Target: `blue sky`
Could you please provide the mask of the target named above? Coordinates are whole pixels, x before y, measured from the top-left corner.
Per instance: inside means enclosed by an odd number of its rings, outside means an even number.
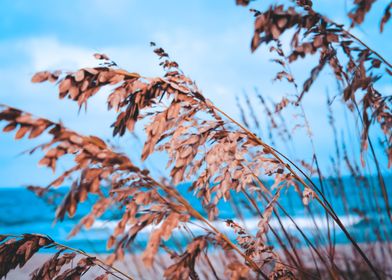
[[[6,0],[0,2],[0,8],[3,12],[0,18],[0,103],[8,104],[54,120],[61,120],[69,127],[85,134],[95,134],[105,138],[110,138],[110,125],[113,120],[113,114],[106,112],[105,95],[98,95],[91,102],[87,113],[81,112],[78,116],[76,103],[57,100],[56,88],[51,84],[30,84],[31,75],[38,70],[59,69],[74,70],[79,67],[97,65],[91,54],[98,52],[104,52],[126,69],[147,75],[159,75],[161,71],[156,57],[149,46],[149,42],[153,41],[162,46],[179,62],[183,70],[197,82],[205,95],[229,113],[239,118],[235,97],[245,90],[251,93],[256,86],[265,95],[276,101],[292,90],[285,84],[271,82],[274,75],[279,69],[270,62],[268,53],[264,47],[252,54],[249,48],[253,25],[253,18],[247,8],[236,6],[233,0],[150,1],[122,0],[109,1],[99,0],[38,1]],[[37,167],[38,154],[31,156],[19,154],[40,142],[26,140],[15,142],[12,134],[0,134],[0,186],[16,186],[30,184],[44,184],[50,181],[51,172]],[[331,132],[327,125],[325,102],[326,89],[333,95],[336,88],[328,77],[329,73],[324,71],[324,78],[317,82],[305,99],[304,104],[314,132],[317,150],[323,162],[327,162],[332,148]],[[392,31],[388,24],[382,37],[378,33],[379,16],[388,1],[378,1],[365,25],[352,31],[392,61]],[[339,22],[347,23],[344,13],[347,9],[343,0],[320,0],[315,3],[316,8]],[[297,153],[306,159],[310,158],[309,143],[303,135],[305,131],[297,131],[298,147]],[[310,61],[293,65],[294,73],[302,80],[316,61]],[[140,148],[135,144],[129,144],[130,138],[113,140],[123,146],[125,151],[135,156]],[[266,1],[255,1],[250,7],[261,9],[267,5]],[[384,91],[391,92],[390,81],[380,85]],[[340,101],[336,101],[338,116],[342,117]],[[158,165],[163,161],[154,157],[149,163]],[[293,113],[287,117],[293,124],[297,121]],[[346,135],[352,135],[354,131],[345,131]]]

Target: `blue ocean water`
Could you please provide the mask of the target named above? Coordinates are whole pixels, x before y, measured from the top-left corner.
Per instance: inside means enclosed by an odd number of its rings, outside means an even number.
[[[73,238],[67,239],[68,235],[79,219],[89,212],[96,198],[92,197],[80,205],[74,218],[67,218],[63,221],[54,223],[55,207],[25,188],[21,187],[0,188],[0,234],[14,234],[33,233],[46,234],[58,242],[93,253],[101,253],[106,252],[106,241],[121,216],[121,209],[112,209],[96,221],[90,230],[83,230]],[[344,190],[326,184],[326,196],[343,223],[355,239],[359,242],[388,241],[392,232],[392,226],[387,217],[383,200],[375,178],[369,178],[371,184],[367,187],[358,188],[353,178],[344,178]],[[330,231],[330,238],[336,243],[347,243],[347,239],[338,227],[331,222],[328,225],[325,213],[314,201],[310,203],[311,213],[304,207],[298,194],[291,189],[284,192],[279,200],[281,206],[286,209],[290,216],[309,238],[318,245],[326,242],[327,232]],[[235,235],[230,228],[225,225],[225,219],[232,219],[246,228],[249,232],[253,233],[257,232],[258,216],[244,205],[245,197],[237,193],[233,193],[234,200],[230,202],[223,202],[219,204],[219,219],[213,224],[234,239]],[[280,223],[282,223],[290,235],[297,237],[299,242],[303,242],[301,235],[292,221],[277,207],[276,209],[280,215],[281,219],[272,218],[270,223],[277,233],[281,235]],[[199,211],[203,212],[198,200],[187,191],[189,185],[184,184],[177,187]],[[153,228],[149,227],[145,229],[137,239],[134,250],[146,243]],[[202,234],[203,231],[196,222],[189,227],[195,235]],[[57,203],[59,203],[67,189],[63,187],[56,190],[59,196]],[[178,232],[174,234],[177,242],[184,242],[182,233]],[[392,177],[385,177],[387,187],[391,187]],[[274,237],[270,234],[270,243],[277,245]],[[241,213],[234,211],[232,206]],[[260,205],[261,210],[266,206]],[[342,203],[343,199],[347,203]]]

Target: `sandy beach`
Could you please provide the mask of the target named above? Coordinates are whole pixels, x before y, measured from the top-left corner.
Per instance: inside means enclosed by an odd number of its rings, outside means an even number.
[[[163,279],[163,268],[168,266],[173,262],[166,254],[158,254],[156,258],[156,262],[153,268],[146,268],[143,263],[139,254],[132,255],[128,254],[123,261],[116,262],[115,267],[135,279],[143,279],[147,280],[152,279]],[[336,245],[335,250],[334,262],[337,266],[347,268],[347,264],[352,269],[363,270],[362,275],[358,273],[358,279],[372,279],[367,273],[365,264],[351,246],[347,245]],[[361,244],[359,245],[376,267],[382,271],[388,271],[389,275],[384,275],[386,279],[391,279],[392,273],[392,267],[383,261],[386,255],[390,256],[392,253],[392,244],[380,243],[374,243],[370,244]],[[13,270],[7,275],[6,279],[9,280],[29,279],[30,274],[39,266],[49,259],[51,254],[40,253],[33,256],[24,267]],[[228,261],[223,254],[217,253],[213,253],[208,256],[218,275],[222,279],[227,279],[227,275],[222,269],[222,262]],[[307,251],[300,251],[301,258],[309,271],[313,271],[317,268],[312,260],[311,254]],[[203,256],[198,263],[197,271],[201,279],[216,279],[212,274],[206,274],[204,270],[199,268],[208,265]],[[82,279],[94,279],[98,276],[103,274],[103,270],[99,268],[92,268]],[[108,256],[104,254],[96,255],[99,259],[103,260]],[[317,248],[324,253],[327,248]],[[113,276],[110,276],[109,279],[118,279]]]

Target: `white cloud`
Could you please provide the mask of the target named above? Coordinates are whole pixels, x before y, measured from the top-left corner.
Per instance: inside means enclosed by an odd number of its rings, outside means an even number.
[[[39,71],[49,69],[72,69],[94,65],[97,63],[92,56],[93,50],[77,46],[63,44],[54,38],[47,38],[35,38],[24,40],[23,44],[25,52],[29,54],[31,61],[32,71]]]
[[[22,70],[11,65],[0,66],[0,71],[7,75],[0,78],[5,87],[14,89],[8,95],[5,101],[10,101],[13,106],[24,108],[49,118],[57,119],[61,118],[66,124],[73,125],[72,128],[109,136],[111,130],[103,124],[109,126],[114,115],[106,112],[106,94],[100,93],[90,101],[88,115],[83,113],[77,118],[76,113],[76,105],[57,100],[56,89],[51,85],[31,85],[30,76],[36,71],[61,69],[74,70],[83,67],[98,65],[92,54],[96,52],[104,52],[126,69],[148,76],[160,75],[161,71],[157,65],[158,60],[146,42],[132,45],[108,46],[101,50],[64,43],[53,37],[39,37],[25,39],[0,45],[0,49],[7,49],[11,46],[15,46],[21,57],[26,57],[25,62]],[[248,46],[243,44],[242,40],[238,40],[238,34],[242,34],[243,40],[247,38],[242,25],[232,30],[228,30],[219,35],[197,37],[180,29],[171,33],[159,32],[152,35],[153,39],[162,44],[183,67],[186,73],[198,82],[203,93],[231,115],[238,116],[238,109],[235,103],[235,95],[240,94],[244,88],[252,94],[254,86],[259,87],[263,93],[276,101],[280,100],[282,95],[287,93],[284,86],[278,82],[271,85],[271,79],[276,71],[273,64],[269,62],[265,50],[260,50],[254,54],[250,53]],[[318,96],[311,94],[307,100],[314,112],[319,112],[319,108],[324,106],[324,101]],[[25,73],[20,77],[20,72]]]
[[[157,66],[158,60],[146,42],[131,44],[109,45],[100,50],[92,48],[63,42],[54,37],[36,37],[0,43],[0,51],[5,54],[12,49],[23,59],[17,66],[12,64],[0,65],[0,82],[8,91],[0,94],[1,102],[25,109],[33,113],[55,120],[62,119],[67,126],[86,134],[95,134],[108,139],[111,134],[110,125],[114,119],[114,114],[106,111],[106,94],[100,93],[90,101],[88,114],[83,113],[76,115],[77,107],[74,102],[58,100],[56,89],[52,84],[32,85],[29,78],[35,71],[60,69],[73,70],[83,67],[96,65],[97,61],[91,55],[96,52],[104,52],[123,67],[130,71],[139,72],[147,76],[159,75],[161,69]],[[199,36],[180,29],[169,33],[165,32],[158,32],[152,35],[152,39],[166,48],[190,76],[197,81],[204,94],[231,115],[238,119],[238,109],[235,103],[235,95],[241,94],[243,89],[252,94],[254,87],[258,87],[261,93],[276,101],[280,100],[281,96],[293,91],[285,84],[278,82],[272,84],[271,79],[278,70],[275,65],[268,61],[269,55],[266,49],[261,49],[251,55],[247,42],[249,34],[244,31],[246,27],[240,26],[216,35]],[[325,81],[313,87],[305,99],[308,116],[314,126],[314,132],[318,136],[317,141],[324,147],[328,147],[329,138],[324,136],[330,134],[327,129],[324,91]],[[300,152],[304,157],[311,151],[307,149],[308,139],[300,133],[296,133],[302,148]],[[297,75],[305,76],[303,69],[309,70],[309,67],[303,67],[304,62],[299,62],[293,69]],[[255,108],[259,110],[258,115],[263,117],[263,111],[256,103]],[[324,158],[328,157],[330,150],[323,149]],[[292,128],[298,120],[288,120]]]

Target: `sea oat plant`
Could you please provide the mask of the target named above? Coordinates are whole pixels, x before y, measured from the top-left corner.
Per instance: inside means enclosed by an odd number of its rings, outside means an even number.
[[[38,137],[43,134],[50,135],[50,140],[32,150],[45,153],[39,164],[55,170],[60,160],[66,156],[72,157],[74,165],[45,187],[29,186],[40,197],[48,196],[50,190],[71,181],[70,187],[56,211],[56,220],[61,221],[67,216],[74,216],[78,206],[92,195],[99,197],[87,215],[81,219],[69,236],[76,235],[82,228],[89,229],[97,219],[114,207],[121,211],[121,218],[107,240],[107,247],[111,252],[105,261],[76,249],[57,243],[48,236],[29,234],[18,236],[5,235],[1,237],[0,254],[0,277],[6,276],[12,269],[23,266],[39,249],[54,248],[57,252],[31,275],[33,279],[78,279],[95,266],[102,270],[97,279],[112,277],[123,279],[138,278],[117,268],[116,263],[125,259],[127,250],[132,247],[141,231],[149,227],[153,228],[141,257],[146,267],[159,266],[159,254],[168,254],[172,261],[164,265],[163,276],[168,279],[230,278],[235,279],[290,279],[345,278],[348,268],[334,259],[329,228],[328,235],[330,248],[326,251],[319,249],[308,233],[304,232],[279,202],[288,189],[294,189],[300,196],[305,208],[310,204],[317,204],[325,213],[325,217],[333,230],[342,232],[350,242],[358,259],[373,277],[380,279],[387,274],[379,269],[362,249],[336,213],[329,197],[324,190],[322,172],[303,161],[301,167],[266,140],[256,135],[246,121],[247,113],[242,111],[243,125],[210,101],[164,50],[151,43],[165,73],[160,77],[147,77],[120,68],[105,54],[94,54],[101,63],[99,67],[83,68],[74,72],[46,71],[35,73],[31,82],[39,83],[48,81],[57,85],[60,99],[68,98],[76,102],[80,108],[87,107],[88,100],[106,89],[110,91],[107,100],[108,108],[117,114],[112,126],[114,136],[121,137],[134,131],[136,125],[141,122],[145,124],[145,136],[141,157],[143,161],[155,153],[167,154],[168,178],[157,178],[148,170],[135,165],[129,157],[96,136],[86,136],[67,128],[61,123],[54,122],[5,105],[1,105],[0,120],[5,123],[4,132],[16,131],[15,139]],[[281,114],[289,104],[302,108],[302,100],[324,68],[329,65],[343,89],[341,95],[348,106],[362,120],[361,151],[365,153],[369,145],[377,167],[379,187],[382,192],[386,210],[390,216],[388,192],[369,134],[370,127],[375,121],[385,135],[386,154],[392,162],[392,116],[390,110],[391,98],[378,92],[374,86],[381,74],[392,75],[392,66],[388,61],[340,25],[313,10],[311,1],[297,1],[290,7],[272,6],[263,12],[252,10],[255,16],[255,27],[251,47],[253,52],[262,44],[274,44],[270,49],[283,69],[277,75],[277,79],[286,79],[295,87],[296,99],[285,98],[271,110],[262,95],[258,96],[270,122],[269,140],[273,140],[273,130],[278,128],[278,135],[284,140],[292,140]],[[251,210],[259,220],[256,233],[250,233],[236,221],[220,219],[218,203],[235,200],[240,193],[244,198],[243,205]],[[288,65],[302,57],[319,54],[319,61],[300,89]],[[308,246],[315,269],[311,269],[305,264],[295,240],[280,220],[283,215],[288,217]],[[203,234],[191,238],[176,248],[167,247],[165,242],[175,238],[174,231],[191,232],[190,228],[195,225],[203,230]],[[374,1],[356,1],[356,7],[350,14],[353,26],[362,23]],[[179,183],[191,182],[188,191],[199,199],[203,211],[197,210],[179,190]],[[288,29],[295,29],[291,42],[291,52],[285,55],[279,38]],[[245,99],[257,131],[262,129],[250,101]],[[282,235],[269,223],[274,215],[278,220]],[[389,18],[389,4],[381,21],[381,32]],[[277,240],[281,250],[276,250],[269,243],[272,236]],[[231,238],[221,225],[233,230],[236,238]],[[317,184],[308,173],[318,175],[320,180]],[[350,159],[345,155],[346,164],[352,167]],[[237,1],[238,4],[247,5],[250,1]],[[314,158],[317,166],[317,156],[314,150]],[[273,182],[266,185],[266,178]],[[360,173],[352,168],[354,174]]]

